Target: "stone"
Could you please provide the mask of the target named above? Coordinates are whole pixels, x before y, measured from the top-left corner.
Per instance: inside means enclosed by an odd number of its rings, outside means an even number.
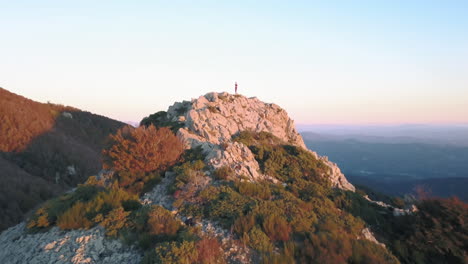
[[[363,238],[372,242],[385,248],[386,247],[385,244],[381,243],[376,239],[374,235],[369,228],[364,228],[361,233]]]
[[[132,247],[123,247],[120,241],[105,238],[105,232],[103,228],[98,226],[88,230],[79,230],[63,231],[55,227],[43,233],[30,234],[26,233],[26,224],[22,223],[4,231],[0,236],[0,263],[4,264],[39,263],[102,263],[106,264],[117,263],[139,263],[142,258],[142,252],[139,251]]]
[[[72,119],[73,117],[71,113],[67,112],[63,112],[61,115],[66,118]]]

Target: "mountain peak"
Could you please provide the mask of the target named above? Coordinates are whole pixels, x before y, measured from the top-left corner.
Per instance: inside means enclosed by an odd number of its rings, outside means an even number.
[[[177,135],[188,148],[201,147],[207,155],[206,163],[215,168],[227,166],[234,170],[237,175],[243,175],[253,181],[272,178],[267,175],[261,175],[259,165],[250,149],[243,144],[232,139],[242,131],[250,131],[256,133],[267,132],[278,138],[282,143],[302,148],[307,149],[301,136],[296,130],[294,122],[285,110],[276,104],[263,102],[254,96],[250,98],[237,94],[211,92],[190,101],[177,102],[170,106],[164,119],[178,125]],[[337,166],[325,157],[320,157],[315,152],[308,150],[318,159],[325,163],[331,169],[328,176],[335,187],[354,191],[354,186],[350,184]]]

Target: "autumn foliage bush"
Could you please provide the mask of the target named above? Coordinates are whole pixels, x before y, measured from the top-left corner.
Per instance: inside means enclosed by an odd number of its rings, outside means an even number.
[[[225,263],[223,256],[224,253],[218,240],[218,239],[211,237],[204,237],[196,243],[196,245],[198,253],[198,258],[197,262],[203,264],[210,264]]]
[[[114,135],[110,136],[111,145],[107,149],[103,150],[105,168],[111,168],[117,171],[127,171],[132,173],[149,172],[165,169],[172,165],[174,165],[184,150],[184,146],[169,128],[157,128],[151,125],[147,127],[142,126],[137,128],[132,128],[128,126],[121,129]]]

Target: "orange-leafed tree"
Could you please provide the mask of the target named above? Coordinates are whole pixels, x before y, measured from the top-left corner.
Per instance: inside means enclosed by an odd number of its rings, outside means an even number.
[[[183,144],[169,128],[157,128],[152,125],[146,127],[142,126],[135,128],[128,126],[118,130],[116,134],[110,136],[110,146],[103,150],[104,168],[109,169],[111,168],[116,171],[124,171],[132,173],[141,173],[152,172],[158,170],[163,170],[176,163],[184,150]]]

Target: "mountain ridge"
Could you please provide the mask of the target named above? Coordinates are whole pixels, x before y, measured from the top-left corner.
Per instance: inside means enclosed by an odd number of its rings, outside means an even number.
[[[40,203],[84,182],[89,175],[96,173],[101,169],[100,153],[108,134],[116,132],[124,123],[67,106],[40,103],[0,88],[0,159],[2,170],[0,170],[0,230],[20,222],[28,211],[32,209]]]
[[[6,263],[41,262],[94,263],[140,262],[145,264],[160,263],[395,263],[406,263],[425,263],[434,258],[441,263],[449,259],[461,260],[467,256],[462,246],[465,239],[466,205],[456,199],[422,201],[395,199],[384,197],[387,203],[372,201],[362,189],[355,190],[336,165],[304,147],[304,143],[286,112],[278,106],[261,102],[257,99],[223,93],[209,93],[194,100],[175,103],[165,112],[158,112],[143,119],[138,127],[125,126],[112,135],[103,152],[105,169],[65,195],[47,202],[25,223],[12,227],[0,234],[0,262]],[[441,226],[431,224],[440,222],[448,212],[452,221]],[[436,247],[430,247],[424,242],[437,234]],[[165,155],[161,150],[169,151],[172,155]],[[453,234],[446,230],[457,230]],[[373,197],[383,196],[373,193]]]

